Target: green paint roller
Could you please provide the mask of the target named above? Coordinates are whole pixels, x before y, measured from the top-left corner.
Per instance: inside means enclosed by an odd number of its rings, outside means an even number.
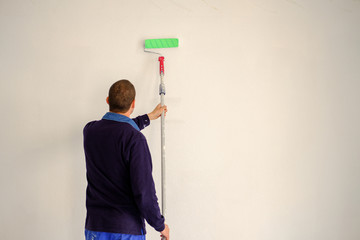
[[[167,48],[174,48],[178,47],[178,42],[180,41],[176,38],[165,38],[163,39],[147,39],[145,40],[144,51],[149,53],[153,53],[161,55],[163,55],[157,52],[145,50],[148,49]],[[162,56],[159,57],[160,67],[160,76],[163,77],[164,73],[164,57]]]
[[[145,49],[162,48],[173,48],[178,47],[178,42],[179,42],[177,38],[168,38],[164,39],[146,39],[145,42]]]
[[[178,47],[179,40],[176,38],[167,38],[163,39],[149,39],[145,40],[144,50],[145,52],[158,54],[160,55],[159,59],[160,65],[160,80],[159,93],[162,107],[164,104],[165,89],[164,78],[164,57],[160,53],[146,50],[146,49],[169,48],[174,48]],[[166,206],[166,198],[165,200],[166,193],[166,189],[165,185],[166,181],[165,170],[165,124],[164,111],[161,116],[161,180],[162,184],[161,187],[162,211],[162,215],[165,216]]]

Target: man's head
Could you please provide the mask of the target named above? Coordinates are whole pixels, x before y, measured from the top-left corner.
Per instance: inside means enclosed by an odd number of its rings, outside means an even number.
[[[107,99],[107,101],[109,105],[109,110],[112,112],[125,113],[134,108],[135,95],[136,95],[135,89],[133,85],[130,81],[124,79],[116,82],[110,87],[109,91],[109,95]]]

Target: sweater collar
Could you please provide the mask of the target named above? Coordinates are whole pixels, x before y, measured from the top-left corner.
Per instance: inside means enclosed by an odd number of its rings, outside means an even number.
[[[133,126],[136,130],[140,131],[139,127],[136,124],[132,119],[128,117],[121,114],[119,114],[111,112],[107,112],[103,117],[102,119],[111,120],[119,122],[124,122],[129,124]]]

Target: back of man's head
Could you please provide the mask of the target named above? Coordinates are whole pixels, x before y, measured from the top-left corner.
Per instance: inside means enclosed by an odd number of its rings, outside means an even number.
[[[109,92],[109,110],[113,112],[117,112],[124,113],[128,111],[130,109],[131,105],[135,98],[136,93],[133,84],[129,81],[124,79],[116,82],[110,87]]]

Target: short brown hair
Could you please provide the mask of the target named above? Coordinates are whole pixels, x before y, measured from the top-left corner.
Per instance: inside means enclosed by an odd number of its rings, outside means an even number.
[[[125,113],[129,110],[131,105],[135,98],[136,92],[135,93],[135,88],[131,82],[125,79],[123,79],[116,82],[110,87],[109,92],[109,105],[110,111],[117,112]]]

